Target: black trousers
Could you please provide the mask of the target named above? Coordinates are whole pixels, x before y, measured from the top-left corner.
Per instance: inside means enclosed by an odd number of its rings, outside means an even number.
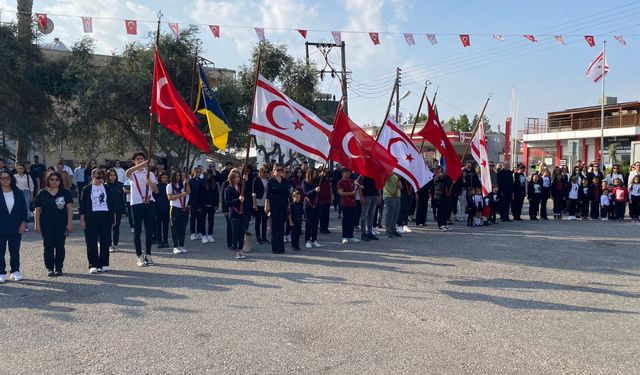
[[[437,207],[437,219],[438,225],[439,227],[446,226],[450,213],[449,212],[449,199],[445,197],[440,199],[436,201]]]
[[[205,225],[206,222],[206,226],[207,230],[205,233],[204,228],[202,233],[205,234],[209,235],[213,235],[213,231],[215,219],[214,220],[215,214],[215,210],[217,209],[213,206],[204,206],[203,209],[202,217],[203,223],[203,229]]]
[[[242,214],[230,214],[230,218],[232,230],[232,243],[231,247],[235,250],[242,250],[244,243],[244,238],[246,230],[246,216]]]
[[[224,215],[226,223],[226,237],[227,247],[230,248],[232,247],[233,239],[232,223],[227,212]]]
[[[342,214],[343,215],[342,220],[342,238],[354,238],[354,220],[356,208],[355,206],[341,206]]]
[[[168,233],[170,222],[170,211],[160,211],[162,212],[157,212],[156,217],[156,222],[155,227],[156,231],[155,236],[156,241],[161,244],[164,244],[168,242]]]
[[[564,208],[565,202],[563,197],[557,195],[553,197],[553,214],[561,216],[564,210]]]
[[[112,214],[108,212],[104,211],[102,212],[94,212],[85,216],[86,228],[84,231],[87,249],[88,268],[100,268],[104,266],[109,266],[109,246],[111,242]]]
[[[115,226],[113,226],[111,236],[111,245],[116,246],[119,244],[120,230],[121,221],[123,213],[121,212],[119,213],[115,213]]]
[[[401,197],[401,200],[399,213],[397,221],[397,225],[400,226],[408,225],[408,220],[410,204],[410,198],[408,197]]]
[[[581,201],[580,202],[580,209],[581,217],[586,219],[589,215],[589,207],[590,205],[588,200],[583,200]]]
[[[610,211],[610,206],[601,206],[601,217],[604,218],[608,218]]]
[[[310,241],[312,242],[317,241],[318,228],[320,212],[320,206],[313,207],[310,205],[306,204],[304,205],[305,225],[305,242]],[[292,233],[292,239],[293,237],[293,231]]]
[[[511,207],[513,217],[518,219],[521,218],[522,209],[524,201],[525,196],[522,194],[514,194],[514,196]]]
[[[599,207],[599,202],[595,201],[590,203],[591,209],[591,218],[594,219],[594,220],[599,218],[599,211],[600,205]]]
[[[174,247],[183,247],[184,245],[186,233],[186,227],[189,220],[189,211],[178,208],[172,206],[170,210],[171,223],[172,233],[172,239]]]
[[[199,208],[200,212],[194,208],[191,213],[189,221],[190,225],[190,233],[192,234],[196,233],[203,234],[205,233],[204,228],[204,208]]]
[[[568,212],[569,216],[575,216],[576,214],[577,208],[577,204],[578,200],[569,198],[568,201]]]
[[[137,204],[132,206],[132,210],[134,225],[134,244],[137,256],[142,255],[142,250],[141,237],[143,224],[144,224],[145,238],[145,254],[151,255],[151,248],[153,244],[155,221],[155,202]]]
[[[287,201],[279,203],[280,202],[273,202],[270,207],[271,211],[271,237],[272,253],[283,253],[285,250],[284,245],[285,225],[287,218]]]
[[[640,196],[635,196],[631,195],[630,197],[629,208],[630,217],[633,219],[638,219],[640,216]]]
[[[16,232],[15,234],[0,234],[0,274],[6,274],[6,265],[5,256],[8,244],[9,253],[10,257],[10,273],[19,272],[20,268],[20,254],[19,252],[21,240],[21,235]]]
[[[354,214],[354,227],[359,227],[360,220],[362,213],[362,205],[360,200],[356,200],[356,204]]]
[[[535,199],[535,198],[529,200],[529,215],[530,219],[534,219],[537,218],[540,206],[540,199]]]
[[[301,221],[296,222],[295,220],[292,227],[291,225],[291,244],[292,248],[297,249],[299,249],[299,242],[302,230],[302,225]],[[305,232],[305,238],[306,236],[306,230]]]
[[[132,228],[134,227],[133,216],[133,212],[129,203],[126,203],[127,214],[128,218],[129,227]]]
[[[615,219],[620,220],[624,219],[626,207],[626,202],[621,202],[615,201],[614,204],[615,215]]]
[[[429,198],[427,194],[419,196],[416,208],[415,215],[415,219],[416,225],[426,224],[428,211],[428,202]]]
[[[330,204],[323,204],[322,202],[319,206],[319,224],[320,230],[324,231],[328,231],[329,229],[330,208]]]
[[[257,206],[257,210],[254,215],[255,219],[254,227],[257,240],[266,240],[267,226],[268,222],[268,218],[264,210],[264,206]]]
[[[509,219],[509,212],[511,205],[512,198],[511,193],[507,194],[502,194],[502,197],[500,211],[500,218],[501,220],[505,220]]]
[[[547,196],[543,196],[541,199],[540,204],[540,214],[541,218],[546,219],[547,219],[547,206],[548,198]]]
[[[46,270],[51,270],[62,271],[65,257],[65,240],[66,222],[54,222],[50,223],[41,223],[41,233],[43,238],[44,250],[44,262]]]

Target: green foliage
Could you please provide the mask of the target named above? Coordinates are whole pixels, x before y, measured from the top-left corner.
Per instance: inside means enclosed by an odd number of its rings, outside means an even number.
[[[448,120],[446,124],[450,126],[451,131],[458,132],[472,132],[474,128],[478,121],[479,117],[476,113],[471,122],[466,114],[461,114],[458,118],[452,117]],[[483,115],[484,131],[488,133],[491,129],[490,121],[486,115]]]

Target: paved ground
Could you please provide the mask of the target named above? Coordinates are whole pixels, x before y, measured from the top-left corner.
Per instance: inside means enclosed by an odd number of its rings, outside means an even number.
[[[349,245],[338,244],[338,235],[321,238],[324,248],[273,256],[266,247],[255,247],[247,261],[235,261],[224,247],[220,221],[217,226],[218,243],[211,245],[188,243],[191,253],[176,257],[165,250],[156,252],[157,266],[144,269],[135,267],[129,232],[125,236],[122,253],[113,254],[111,274],[87,275],[83,237],[77,231],[69,239],[65,278],[46,279],[43,273],[41,243],[35,233],[28,232],[22,251],[24,282],[0,285],[0,332],[3,339],[0,366],[10,374],[63,373],[151,373],[282,374],[293,373],[364,374],[640,374],[640,272],[638,224],[563,221],[508,223],[474,230],[457,224],[452,232],[440,233],[431,225],[399,239]]]

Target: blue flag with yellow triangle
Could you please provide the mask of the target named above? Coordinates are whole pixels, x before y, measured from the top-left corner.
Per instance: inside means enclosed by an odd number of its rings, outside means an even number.
[[[198,65],[199,75],[199,87],[196,108],[196,112],[206,116],[212,140],[214,146],[221,150],[226,150],[228,139],[228,134],[231,130],[229,121],[221,109],[214,92],[211,88],[207,78],[201,65]]]

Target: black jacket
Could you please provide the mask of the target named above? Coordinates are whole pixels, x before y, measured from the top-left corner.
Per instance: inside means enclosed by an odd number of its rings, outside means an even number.
[[[202,194],[203,184],[204,179],[196,178],[192,178],[187,182],[189,182],[190,190],[189,204],[193,209],[197,209],[202,208],[200,195]]]
[[[439,175],[434,178],[434,191],[433,200],[440,200],[449,196],[452,183],[451,179],[448,175],[442,174],[444,175]]]
[[[527,195],[526,194],[527,183],[527,179],[526,175],[518,172],[513,173],[513,191],[514,195],[523,196]]]
[[[86,219],[90,219],[93,213],[92,208],[91,196],[91,192],[93,184],[88,184],[82,189],[82,193],[80,198],[79,213],[80,215],[84,215]],[[106,196],[105,198],[109,213],[114,214],[113,202],[113,198],[111,189],[105,184],[104,185]]]
[[[11,213],[9,213],[5,201],[4,194],[0,194],[0,224],[0,233],[4,235],[13,235],[18,234],[20,225],[27,222],[28,214],[27,208],[23,193],[17,189],[13,189],[14,205]]]
[[[540,201],[543,195],[543,185],[542,179],[535,183],[532,179],[532,181],[529,181],[527,190],[528,194],[528,199],[531,200],[536,201]]]
[[[106,185],[111,191],[112,202],[112,207],[114,212],[118,214],[123,213],[125,208],[126,198],[123,189],[123,183],[115,182],[116,183]],[[154,197],[157,203],[159,198]],[[165,193],[162,190],[161,193]]]
[[[504,196],[508,195],[510,196],[513,192],[513,171],[505,169],[501,169],[497,174],[497,180],[499,188],[500,193]]]
[[[230,217],[235,217],[240,215],[241,206],[240,197],[240,193],[235,187],[231,185],[227,185],[223,193],[224,197],[224,205],[228,208],[228,212]]]

